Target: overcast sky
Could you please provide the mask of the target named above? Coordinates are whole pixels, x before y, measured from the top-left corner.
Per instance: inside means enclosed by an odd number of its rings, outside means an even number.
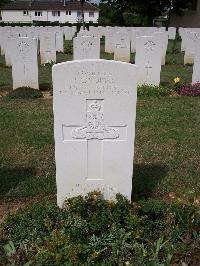
[[[101,0],[92,0],[92,2],[97,3],[101,2],[99,1]]]

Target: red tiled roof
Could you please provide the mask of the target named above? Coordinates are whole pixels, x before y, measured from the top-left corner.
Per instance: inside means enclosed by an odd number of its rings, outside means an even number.
[[[72,2],[66,1],[65,7],[63,3],[64,2],[56,1],[31,1],[33,2],[27,1],[16,1],[5,5],[0,8],[2,10],[47,10],[72,10],[70,11],[76,10],[80,10],[82,9],[81,4],[79,1],[76,1]],[[87,2],[85,2],[83,6],[84,10],[87,11],[98,11],[98,8]]]

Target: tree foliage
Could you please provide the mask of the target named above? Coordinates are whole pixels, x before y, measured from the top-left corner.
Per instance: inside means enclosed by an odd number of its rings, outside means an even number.
[[[10,0],[0,0],[0,7],[10,2]]]
[[[100,0],[100,16],[101,16],[100,20],[107,21],[111,22],[109,24],[127,25],[127,26],[132,24],[137,25],[152,25],[153,21],[153,18],[160,16],[167,13],[169,14],[171,10],[172,11],[180,15],[186,10],[191,7],[195,4],[195,0],[148,0]]]

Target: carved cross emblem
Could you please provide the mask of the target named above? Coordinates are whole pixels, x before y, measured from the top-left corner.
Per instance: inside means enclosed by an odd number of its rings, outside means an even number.
[[[72,125],[72,126],[63,125],[63,142],[70,141],[68,142],[75,141],[80,142],[87,141],[87,175],[86,180],[103,180],[103,152],[104,142],[109,141],[126,141],[127,135],[127,125],[115,126],[109,126],[105,125],[104,118],[103,106],[104,100],[86,100],[86,118],[85,125],[83,126]]]
[[[85,139],[89,140],[92,139],[97,139],[101,140],[106,139],[114,139],[119,138],[119,134],[118,130],[110,127],[107,127],[104,123],[103,107],[101,105],[96,99],[94,102],[89,105],[86,116],[86,125],[80,128],[74,129],[72,132],[72,137],[75,139]]]
[[[149,52],[149,51],[153,51],[156,44],[152,41],[148,41],[144,44],[145,50]]]

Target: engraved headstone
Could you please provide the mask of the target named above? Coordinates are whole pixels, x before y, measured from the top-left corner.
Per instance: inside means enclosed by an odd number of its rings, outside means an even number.
[[[89,37],[83,36],[85,37],[77,37],[73,39],[73,56],[74,60],[91,59],[99,59],[100,57],[100,39],[96,37]]]
[[[12,71],[13,85],[13,89],[15,89],[19,87],[30,87],[35,89],[39,89],[38,80],[38,72],[37,51],[37,41],[34,39],[27,38],[21,37],[23,38],[17,38],[13,41],[12,52],[13,50],[12,61]]]
[[[138,67],[138,84],[141,85],[145,84],[152,85],[157,85],[157,87],[160,83],[161,61],[162,52],[161,50],[161,46],[160,44],[155,37],[151,36],[140,36],[142,37],[137,37],[136,44],[136,52],[135,63]]]
[[[195,51],[194,62],[193,69],[192,80],[192,84],[200,83],[200,49],[198,44],[196,44]]]
[[[40,35],[40,50],[41,64],[47,63],[56,62],[56,53],[55,32],[42,32]]]
[[[114,53],[114,60],[119,61],[121,61],[129,63],[130,61],[130,38],[128,33],[126,32],[119,32],[114,35],[115,46]]]
[[[65,26],[63,30],[64,32],[65,40],[72,40],[74,36],[75,33],[72,27],[66,26]]]
[[[130,33],[131,47],[131,52],[134,53],[136,52],[136,38],[140,36],[140,31],[138,30],[131,30]]]
[[[12,67],[12,60],[11,58],[13,53],[12,48],[12,43],[14,40],[14,36],[12,32],[10,31],[8,31],[4,33],[4,39],[5,47],[4,45],[5,57],[5,62],[6,66],[10,67],[11,65]]]
[[[154,35],[159,43],[160,43],[162,52],[161,65],[165,65],[165,60],[168,44],[168,33],[165,31],[158,31],[154,33]]]
[[[175,40],[176,36],[176,28],[174,27],[169,27],[168,30],[168,38],[172,40]]]
[[[114,53],[115,45],[114,43],[113,32],[110,30],[106,32],[105,35],[105,52],[108,53]]]
[[[122,62],[118,62],[106,60],[80,60],[53,65],[54,116],[55,155],[56,159],[57,199],[58,206],[62,207],[64,200],[68,197],[76,196],[80,194],[84,195],[90,191],[99,190],[103,192],[105,199],[114,199],[117,192],[121,193],[131,200],[133,166],[135,127],[137,88],[137,83],[136,66]]]
[[[195,51],[195,47],[200,45],[200,33],[198,32],[190,32],[186,34],[185,52],[184,57],[184,64],[192,64],[194,63]]]

